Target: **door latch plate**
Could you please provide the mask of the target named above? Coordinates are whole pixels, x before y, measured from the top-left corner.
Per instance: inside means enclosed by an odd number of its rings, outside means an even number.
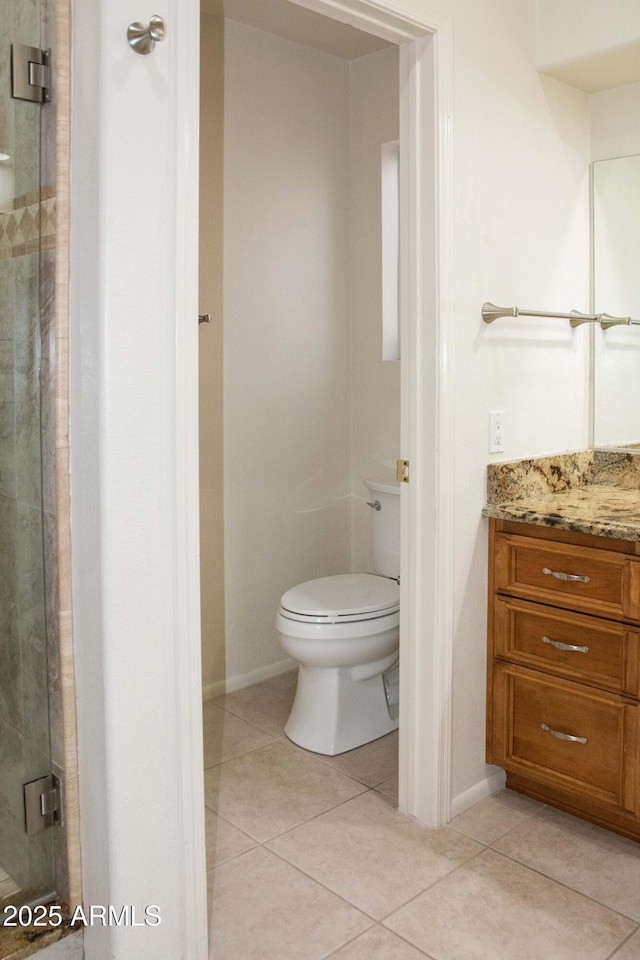
[[[396,478],[398,481],[408,483],[409,481],[409,472],[410,462],[407,460],[396,460]]]

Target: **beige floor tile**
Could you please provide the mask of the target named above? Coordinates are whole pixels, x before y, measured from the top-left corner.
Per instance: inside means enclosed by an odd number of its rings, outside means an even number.
[[[270,839],[366,790],[363,785],[335,770],[286,741],[279,741],[205,771],[205,800],[207,805],[246,833],[260,841]]]
[[[635,927],[632,921],[491,850],[486,850],[435,885],[385,920],[383,924],[439,960],[557,960],[605,960]]]
[[[509,790],[502,790],[478,803],[452,820],[450,824],[452,828],[485,844],[491,844],[517,826],[543,810],[544,804]]]
[[[275,736],[260,729],[240,718],[228,713],[211,701],[207,701],[203,708],[204,764],[205,770],[218,763],[236,757],[265,745],[276,740]]]
[[[270,848],[360,909],[379,919],[410,899],[483,849],[480,845],[448,828],[429,830],[397,812],[392,802],[372,790],[339,806],[269,843]]]
[[[627,916],[640,920],[640,844],[557,810],[547,807],[540,815],[516,828],[493,845],[495,849]]]
[[[380,784],[394,777],[397,781],[398,761],[398,731],[394,732],[360,747],[334,757],[323,757],[322,759],[333,767],[371,787],[376,787]]]
[[[372,924],[370,919],[265,849],[261,846],[210,872],[210,886],[213,897],[210,913],[210,957],[214,960],[318,960],[352,939]]]
[[[398,777],[396,772],[396,775],[375,786],[375,790],[392,800],[396,807],[398,804],[398,798],[399,794],[398,785]]]
[[[331,960],[424,960],[425,954],[384,928],[377,925],[358,937],[352,942],[331,955]]]
[[[297,667],[296,669],[218,698],[214,702],[236,716],[244,718],[264,730],[278,737],[284,736],[284,727],[288,719],[295,695],[297,680]]]
[[[222,818],[209,808],[205,806],[206,850],[207,869],[241,854],[255,846],[256,841]]]
[[[639,960],[640,956],[640,931],[638,931],[622,945],[619,949],[611,958],[611,960]]]

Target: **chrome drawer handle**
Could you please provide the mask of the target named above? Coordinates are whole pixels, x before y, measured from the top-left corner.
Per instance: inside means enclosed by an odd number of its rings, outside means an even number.
[[[541,728],[555,737],[561,740],[575,742],[585,744],[588,742],[587,738],[570,735],[556,730],[552,728],[546,723],[542,723]]]
[[[553,575],[556,579],[564,581],[577,581],[587,583],[591,582],[589,576],[574,575],[562,572],[554,571],[546,567],[541,571],[546,575]]]
[[[559,650],[579,652],[588,654],[590,648],[587,646],[574,645],[555,640],[546,636],[542,636],[542,642],[551,645]]]

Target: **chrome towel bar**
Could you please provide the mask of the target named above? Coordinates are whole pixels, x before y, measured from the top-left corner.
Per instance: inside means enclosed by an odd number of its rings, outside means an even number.
[[[584,323],[595,322],[600,323],[601,328],[605,330],[612,326],[623,325],[640,324],[640,320],[633,319],[629,317],[615,317],[605,313],[593,314],[582,313],[576,310],[568,312],[551,312],[513,307],[501,307],[489,302],[485,302],[482,307],[482,317],[485,323],[491,323],[495,320],[502,317],[513,317],[524,316],[547,317],[569,319],[572,327],[578,326]]]

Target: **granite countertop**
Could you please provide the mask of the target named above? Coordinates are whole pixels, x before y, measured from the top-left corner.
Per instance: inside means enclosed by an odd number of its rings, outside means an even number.
[[[41,927],[28,926],[22,927],[0,927],[0,956],[5,960],[24,960],[41,950],[67,936],[79,935],[79,927],[71,927],[68,921],[64,921],[60,927],[53,927],[49,926]],[[55,956],[62,956],[62,953],[56,953]],[[76,956],[75,950],[72,955]]]
[[[482,515],[499,519],[523,522],[623,540],[640,541],[640,456],[621,452],[591,450],[518,461],[490,464],[488,468],[487,503]]]

